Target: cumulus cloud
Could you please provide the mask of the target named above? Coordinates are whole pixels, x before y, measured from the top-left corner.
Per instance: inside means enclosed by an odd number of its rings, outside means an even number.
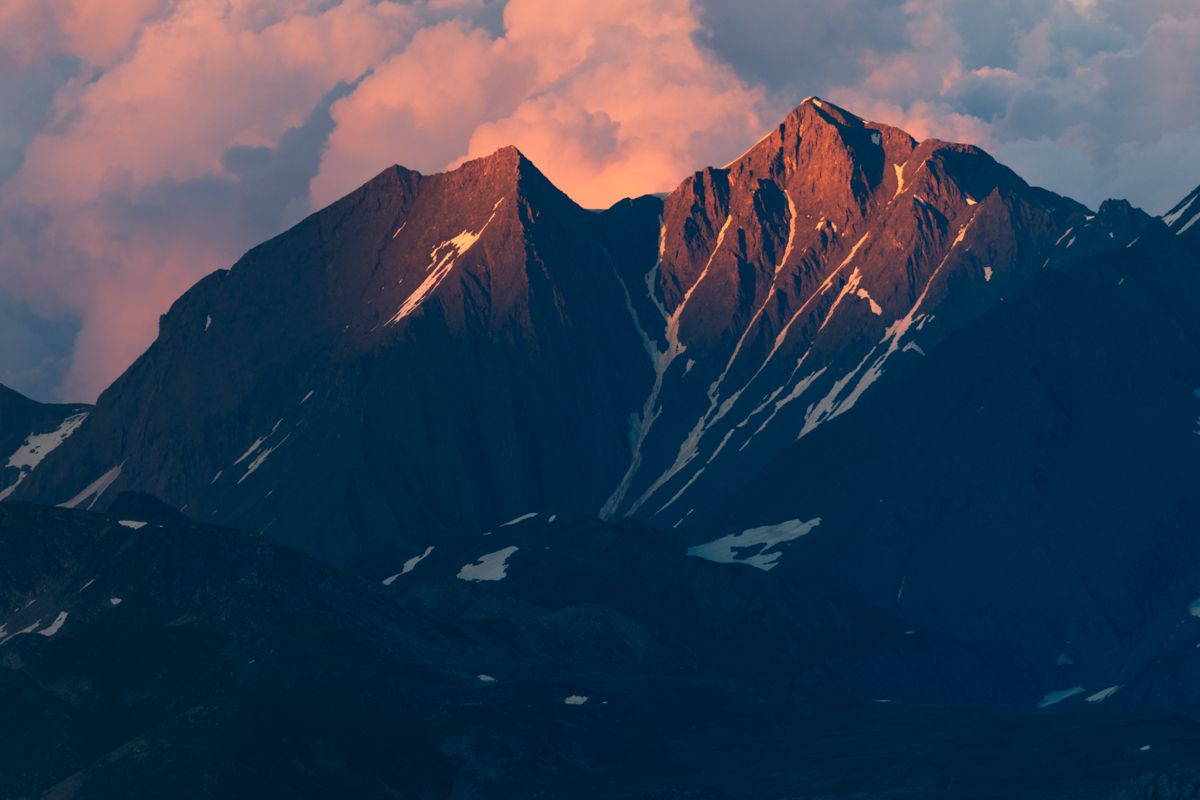
[[[629,194],[670,189],[693,169],[732,159],[804,96],[819,93],[871,119],[904,126],[915,135],[981,143],[1030,179],[1094,205],[1107,196],[1125,196],[1159,213],[1200,182],[1181,165],[1200,164],[1200,8],[1191,0],[843,0],[837,4],[778,0],[405,0],[4,0],[0,5],[0,339],[0,380],[45,398],[89,399],[150,343],[158,315],[193,281],[395,162],[430,173],[514,143],[575,200],[596,208]]]
[[[612,0],[603,4],[583,0],[509,0],[504,12],[502,34],[495,37],[476,27],[453,21],[421,31],[406,49],[385,61],[332,111],[337,124],[313,192],[319,201],[328,201],[378,171],[381,164],[396,158],[415,168],[434,170],[514,144],[577,201],[590,206],[605,206],[626,195],[671,188],[685,174],[758,136],[762,127],[762,91],[747,85],[733,69],[696,44],[699,22],[688,0]]]

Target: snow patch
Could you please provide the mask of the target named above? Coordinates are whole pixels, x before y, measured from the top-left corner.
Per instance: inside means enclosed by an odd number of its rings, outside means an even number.
[[[88,416],[88,412],[81,412],[65,419],[55,430],[48,433],[31,434],[15,452],[8,459],[6,467],[19,469],[16,481],[6,489],[0,490],[0,501],[5,500],[12,495],[26,478],[41,462],[45,457],[75,432]]]
[[[1174,227],[1175,223],[1179,221],[1188,211],[1192,206],[1200,195],[1200,193],[1191,197],[1176,210],[1162,217],[1163,222],[1169,227]]]
[[[1122,688],[1122,685],[1114,685],[1090,695],[1084,701],[1091,703],[1101,702],[1109,698]]]
[[[466,581],[498,581],[507,577],[507,559],[520,548],[516,546],[510,546],[501,550],[481,556],[475,563],[464,565],[457,574],[457,578]]]
[[[110,605],[114,607],[120,605],[124,600],[120,597],[110,597],[109,600]]]
[[[11,634],[5,635],[0,640],[0,644],[3,644],[9,640],[17,636],[32,633],[36,631],[40,625],[40,621],[37,621],[26,627]],[[3,627],[0,627],[0,633],[7,629]]]
[[[1185,225],[1177,231],[1177,235],[1183,235],[1198,222],[1200,222],[1200,213],[1198,213]]]
[[[138,530],[146,526],[148,523],[144,521],[136,520],[119,520],[117,524],[134,530]]]
[[[1200,618],[1200,597],[1189,604],[1188,611],[1189,614],[1194,617]]]
[[[821,523],[821,517],[806,521],[796,519],[773,525],[752,528],[737,534],[731,534],[708,543],[688,548],[687,555],[719,563],[743,563],[765,571],[774,569],[782,555],[781,551],[768,552],[779,545],[799,538],[809,533]]]
[[[1086,691],[1083,686],[1076,686],[1071,688],[1049,692],[1043,698],[1037,705],[1038,709],[1049,707]]]
[[[430,252],[430,262],[426,269],[427,275],[423,282],[409,295],[393,317],[389,320],[388,325],[397,324],[419,307],[423,302],[448,276],[458,258],[464,254],[476,243],[493,220],[504,198],[496,202],[488,219],[477,232],[465,231],[450,239],[435,246]]]
[[[499,526],[500,527],[507,527],[516,525],[538,516],[538,512],[531,512],[517,517]]]
[[[272,453],[286,442],[290,437],[289,433],[276,445],[263,449],[253,460],[248,466],[245,473],[238,479],[237,484],[240,484],[252,475],[266,460]]]
[[[382,585],[389,586],[398,578],[413,571],[418,564],[432,553],[435,548],[431,544],[422,554],[413,557],[405,561],[400,572],[388,577],[382,581]]]
[[[33,471],[47,455],[54,450],[73,434],[88,416],[89,412],[82,412],[68,417],[54,430],[48,433],[30,434],[23,443],[7,460],[6,467]]]
[[[856,294],[862,278],[861,271],[858,267],[854,269],[827,312],[822,322],[818,328],[818,332],[824,329],[831,320],[845,297],[851,294]]]
[[[498,680],[496,678],[490,675],[486,674],[480,674],[476,676],[477,680],[483,683],[494,683]]]
[[[310,390],[302,399],[300,402],[301,405],[305,403],[314,396],[316,390]]]
[[[234,463],[236,466],[249,457],[259,449],[268,436],[260,436],[249,447]]]
[[[868,301],[871,312],[877,316],[882,316],[882,308],[871,296],[865,288],[859,288],[856,293],[856,296],[860,298]]]
[[[44,637],[51,637],[58,633],[68,617],[68,611],[60,611],[52,623],[44,629],[37,632]]]
[[[563,702],[568,705],[580,706],[589,701],[589,697],[580,695],[573,694],[565,698]]]
[[[904,165],[898,164],[894,164],[893,167],[897,180],[897,188],[893,197],[898,197],[904,190],[905,186],[904,169]]]
[[[797,209],[790,193],[785,191],[785,196],[787,201],[789,212],[789,230],[788,237],[783,256],[775,267],[775,274],[778,274],[782,268],[786,265],[793,251],[795,242]],[[817,229],[820,230],[820,224]]]
[[[114,467],[98,478],[86,487],[78,494],[66,502],[59,504],[59,507],[73,509],[80,507],[87,501],[86,510],[91,510],[100,497],[120,476],[124,462],[122,464]]]
[[[993,276],[993,268],[990,266],[985,266],[983,271],[984,273],[985,282],[990,282]]]
[[[22,473],[17,476],[17,480],[11,485],[5,489],[0,490],[0,501],[3,501],[13,494],[26,477],[26,473]]]

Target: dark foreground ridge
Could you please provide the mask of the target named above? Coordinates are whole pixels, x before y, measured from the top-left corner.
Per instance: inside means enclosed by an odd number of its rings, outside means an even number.
[[[1049,798],[1190,796],[1198,776],[1187,767],[1200,744],[1200,727],[1182,720],[1155,722],[1095,708],[1003,717],[910,704],[823,699],[712,669],[641,610],[528,597],[532,582],[464,581],[440,568],[432,555],[386,586],[367,583],[265,539],[176,517],[144,498],[121,496],[118,516],[16,505],[0,506],[0,599],[9,609],[0,656],[5,718],[0,741],[0,781],[5,797],[99,798],[300,797],[754,798],[899,797]],[[528,549],[552,524],[566,527],[554,541],[582,534],[569,521],[528,521],[529,531],[509,537]],[[608,554],[637,560],[637,539],[611,532]],[[475,554],[484,538],[452,547]],[[601,586],[606,568],[598,562],[591,579]],[[1146,786],[1164,787],[1176,795],[1147,795]]]

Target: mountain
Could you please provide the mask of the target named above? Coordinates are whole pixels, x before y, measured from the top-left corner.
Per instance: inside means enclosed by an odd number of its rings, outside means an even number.
[[[626,200],[598,214],[579,208],[512,147],[442,175],[424,176],[397,166],[192,288],[163,316],[157,341],[102,395],[87,422],[13,497],[97,508],[123,488],[147,491],[201,519],[268,533],[338,564],[401,544],[414,554],[433,540],[479,531],[531,510],[637,518],[663,529],[704,517],[789,444],[855,408],[860,399],[918,363],[942,341],[1044,270],[1064,269],[1087,255],[1122,247],[1139,236],[1152,219],[1123,203],[1108,203],[1094,214],[1080,204],[1030,186],[977,148],[913,138],[811,97],[730,166],[697,172],[666,197]]]
[[[6,455],[6,460],[0,467],[0,501],[9,497],[41,463],[44,458],[77,430],[91,411],[89,406],[79,404],[69,405],[41,404],[0,385],[0,455]]]
[[[229,796],[730,798],[1155,798],[1196,796],[1200,706],[1200,501],[1200,254],[1191,196],[1158,220],[1119,200],[1094,210],[1030,185],[976,147],[915,139],[811,97],[732,164],[696,172],[665,198],[640,197],[597,212],[579,208],[512,147],[436,176],[395,167],[188,290],[162,318],[157,341],[89,408],[48,408],[0,392],[0,442],[15,455],[0,513],[0,787],[14,797]]]
[[[1153,721],[1090,707],[1066,714],[991,715],[928,706],[822,698],[732,678],[636,618],[595,603],[537,603],[525,598],[533,583],[508,591],[528,565],[519,550],[505,568],[446,575],[432,553],[386,586],[373,585],[268,540],[241,531],[201,525],[144,495],[121,494],[108,514],[10,504],[0,505],[0,621],[0,688],[7,723],[0,728],[0,782],[6,797],[97,798],[301,797],[504,797],[744,800],[766,797],[1033,798],[1189,796],[1200,780],[1192,767],[1200,729],[1186,720]],[[764,574],[681,557],[675,563],[711,577]],[[534,536],[569,520],[539,521],[513,536]],[[648,540],[614,535],[603,546]],[[607,539],[575,530],[568,538]]]
[[[1041,269],[1066,267],[1088,254],[1128,244],[1151,220],[1123,203],[1109,203],[1095,215],[1075,202],[1032,187],[977,148],[932,140],[918,144],[903,131],[866,121],[812,97],[744,155],[725,168],[696,174],[666,199],[660,261],[651,278],[666,323],[653,330],[657,381],[640,417],[631,466],[604,508],[606,515],[632,514],[667,528],[704,513],[789,442],[850,411],[875,385],[917,363],[952,331],[994,306]]]
[[[336,562],[405,535],[476,527],[532,507],[598,508],[628,458],[625,421],[648,389],[652,374],[629,316],[617,269],[635,265],[638,251],[652,262],[657,201],[628,202],[600,215],[582,210],[556,189],[513,148],[429,178],[396,166],[278,238],[250,251],[233,269],[208,276],[177,301],[163,318],[158,339],[101,398],[70,453],[46,463],[51,475],[23,496],[51,503],[88,504],[128,486],[149,492],[202,519],[234,522],[253,531],[278,531],[291,542]]]
[[[1193,716],[1200,712],[1200,697],[1191,678],[1200,665],[1200,544],[1195,535],[1200,514],[1196,490],[1200,466],[1200,252],[1157,221],[1129,246],[1095,256],[1066,271],[1044,271],[860,406],[852,418],[837,420],[793,445],[744,483],[716,516],[686,532],[693,555],[769,565],[773,576],[850,607],[895,615],[918,635],[952,640],[1005,673],[1028,678],[1023,705],[1096,703]],[[948,677],[944,692],[970,703],[973,688],[956,689]],[[808,522],[803,536],[786,536],[788,520]]]

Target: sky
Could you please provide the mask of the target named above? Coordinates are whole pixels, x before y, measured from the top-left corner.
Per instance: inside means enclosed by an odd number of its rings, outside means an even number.
[[[159,316],[191,284],[395,163],[432,173],[514,143],[557,185],[586,207],[603,207],[624,196],[670,190],[695,169],[737,156],[808,95],[822,96],[866,118],[903,127],[914,135],[977,143],[1031,181],[1095,206],[1108,197],[1123,197],[1158,215],[1200,183],[1200,3],[1190,0],[642,0],[0,0],[0,382],[41,400],[91,401],[151,343]]]

